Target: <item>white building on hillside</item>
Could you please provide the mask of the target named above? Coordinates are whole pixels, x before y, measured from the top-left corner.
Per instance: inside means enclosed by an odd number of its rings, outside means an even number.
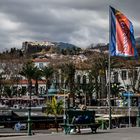
[[[34,62],[35,66],[36,66],[41,69],[45,67],[48,67],[49,63],[50,63],[48,59],[46,58],[42,59],[38,58],[31,60]]]

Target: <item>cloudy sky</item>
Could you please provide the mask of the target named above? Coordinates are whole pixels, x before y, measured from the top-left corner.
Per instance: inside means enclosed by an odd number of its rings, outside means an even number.
[[[140,35],[140,2],[139,0],[0,0],[0,51],[2,51],[13,47],[22,48],[22,42],[27,41],[61,41],[71,43],[81,47],[85,47],[92,43],[108,43],[108,36],[109,32],[108,28],[109,24],[109,11],[109,4],[124,13],[132,22],[134,26],[135,34],[136,37]]]

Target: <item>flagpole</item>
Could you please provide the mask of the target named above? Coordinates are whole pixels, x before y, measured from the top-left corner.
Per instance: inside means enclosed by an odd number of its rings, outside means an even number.
[[[110,95],[111,91],[110,92],[111,78],[111,73],[110,60],[111,62],[110,52],[111,38],[111,14],[110,5],[109,8],[109,47],[108,60],[108,95],[109,109],[109,129],[112,129],[112,121],[111,108],[111,99]]]
[[[109,119],[109,129],[113,128],[112,127],[111,104],[111,92],[110,88],[111,82],[111,67],[110,65],[111,61],[111,56],[121,56],[125,57],[132,56],[138,56],[137,51],[135,45],[135,40],[134,35],[133,26],[131,22],[125,15],[118,10],[114,9],[113,7],[109,6],[109,45],[108,68],[108,99]],[[130,35],[129,36],[126,34],[130,33]],[[129,29],[128,27],[129,24]]]
[[[108,94],[109,108],[109,129],[112,129],[112,119],[111,106],[111,99],[110,95],[111,93],[110,89],[111,81],[111,74],[110,61],[110,55],[109,53],[108,66]]]

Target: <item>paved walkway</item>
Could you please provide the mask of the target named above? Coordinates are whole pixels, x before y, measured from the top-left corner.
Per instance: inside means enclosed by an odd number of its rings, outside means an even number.
[[[82,134],[64,135],[63,133],[53,134],[41,134],[39,133],[32,136],[26,136],[26,133],[25,136],[14,136],[14,135],[11,137],[0,137],[0,139],[5,140],[5,139],[10,140],[20,140],[18,139],[23,140],[140,140],[140,128],[120,128],[118,129],[107,130],[101,131],[97,131],[97,134],[91,134],[89,130],[84,130],[83,129]]]

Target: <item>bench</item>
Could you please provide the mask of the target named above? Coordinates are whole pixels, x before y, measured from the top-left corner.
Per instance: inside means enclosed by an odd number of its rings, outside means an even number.
[[[129,127],[129,124],[120,124],[120,128]],[[131,123],[130,126],[132,126]]]
[[[95,111],[91,110],[67,110],[66,113],[66,120],[65,120],[66,122],[59,125],[64,129],[65,133],[66,134],[70,134],[72,128],[73,129],[78,128],[78,126],[80,130],[81,127],[91,128],[92,133],[96,133],[97,128],[101,125],[95,122]],[[79,116],[83,116],[87,118],[88,118],[88,120],[84,120],[80,122],[77,122],[77,123],[73,121],[73,119],[78,117]]]

